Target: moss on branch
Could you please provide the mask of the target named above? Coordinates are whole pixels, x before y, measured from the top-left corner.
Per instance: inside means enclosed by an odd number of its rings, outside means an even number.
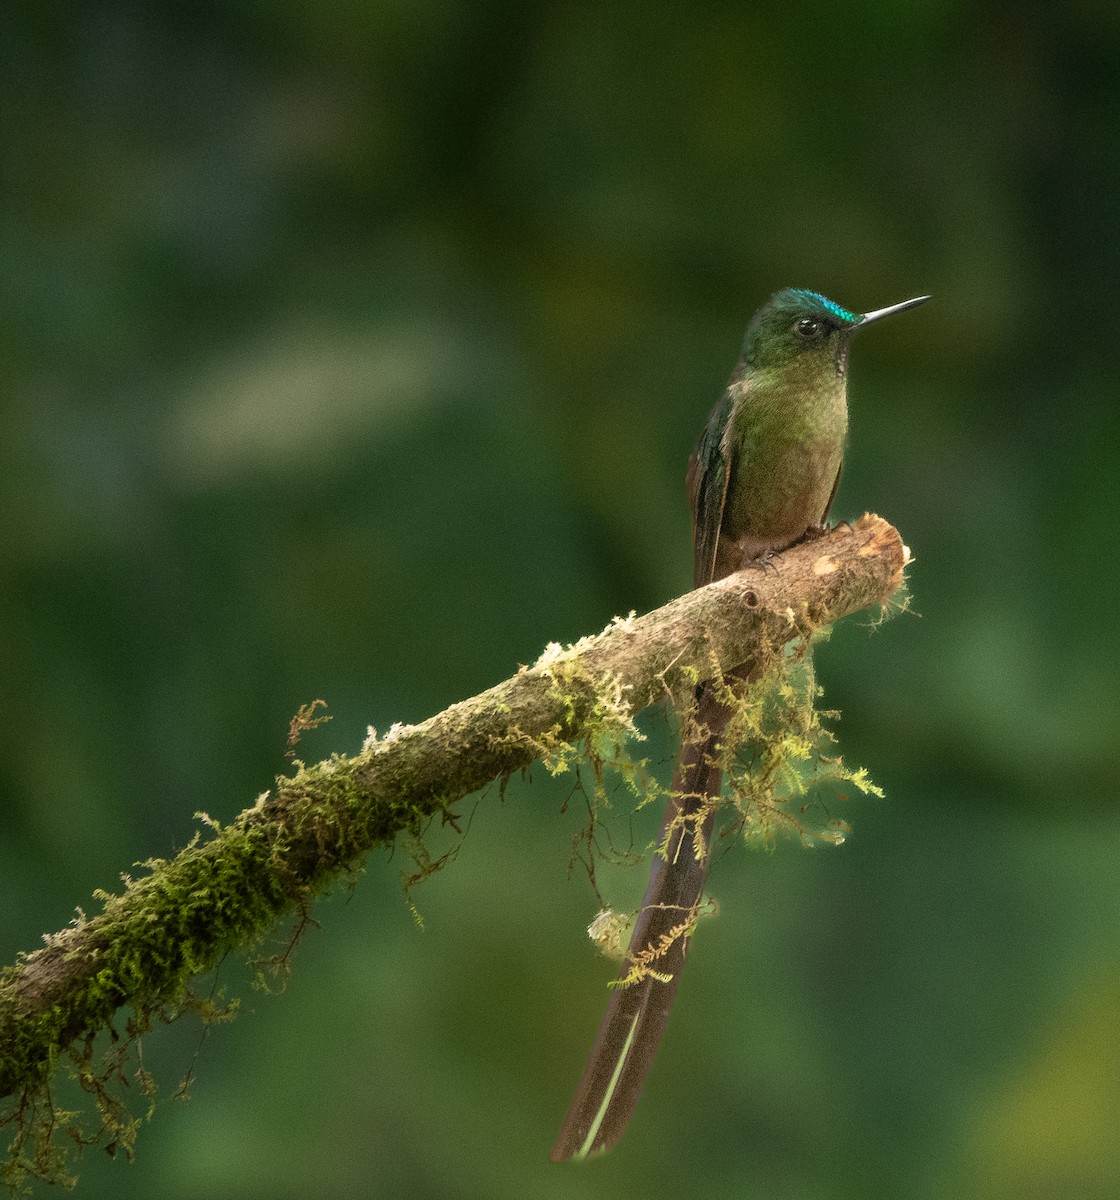
[[[111,1070],[94,1066],[92,1038],[112,1026],[119,1009],[131,1009],[129,1032],[141,1032],[188,1002],[190,980],[214,967],[230,951],[253,947],[287,912],[304,911],[309,900],[402,832],[418,833],[428,819],[494,779],[505,779],[540,758],[567,753],[629,729],[635,713],[668,694],[681,701],[718,664],[747,664],[854,611],[889,602],[901,585],[907,554],[895,529],[876,516],[868,517],[785,552],[764,570],[749,569],[685,595],[642,617],[621,620],[565,649],[551,645],[535,665],[415,726],[396,726],[352,756],[336,755],[313,766],[299,765],[227,826],[211,828],[172,859],[154,861],[118,895],[98,894],[102,911],[47,937],[45,946],[0,972],[0,1096],[12,1097],[2,1120],[16,1133],[4,1181],[15,1186],[27,1171],[58,1181],[66,1178],[55,1136],[63,1118],[51,1104],[50,1081],[64,1062],[97,1101],[103,1128],[127,1146],[136,1129],[108,1094]]]

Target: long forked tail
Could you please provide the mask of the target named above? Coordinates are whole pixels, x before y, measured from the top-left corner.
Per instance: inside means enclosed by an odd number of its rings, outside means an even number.
[[[661,834],[662,843],[668,835],[667,856],[655,855],[648,884],[619,980],[639,975],[635,982],[615,986],[580,1083],[550,1156],[556,1163],[608,1150],[622,1135],[634,1110],[666,1025],[708,873],[715,811],[723,777],[716,763],[723,720],[707,721],[707,735],[682,745]],[[706,699],[702,688],[699,708],[711,717],[719,706]]]

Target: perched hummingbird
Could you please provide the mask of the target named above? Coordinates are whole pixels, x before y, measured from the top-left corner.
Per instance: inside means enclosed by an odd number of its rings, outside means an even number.
[[[824,530],[839,480],[847,427],[846,376],[851,334],[883,318],[926,302],[928,295],[858,315],[817,293],[797,288],[775,293],[750,321],[741,355],[722,398],[716,404],[689,463],[686,481],[693,516],[694,586],[698,588],[752,564],[761,563],[805,537]],[[689,733],[684,736],[661,834],[666,853],[656,855],[619,979],[626,979],[635,963],[649,965],[637,981],[614,989],[582,1078],[550,1157],[557,1162],[608,1150],[622,1134],[635,1107],[664,1030],[707,877],[715,810],[722,784],[719,741],[730,714],[710,686],[699,685]]]

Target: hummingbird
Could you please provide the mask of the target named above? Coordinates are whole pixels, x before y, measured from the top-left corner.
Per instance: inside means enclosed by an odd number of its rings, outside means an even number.
[[[748,566],[765,566],[772,557],[803,539],[823,534],[840,479],[847,429],[847,366],[852,335],[885,317],[916,307],[931,298],[925,295],[858,315],[813,290],[785,289],[775,293],[750,321],[739,359],[724,392],[712,411],[687,468],[686,487],[693,517],[694,587],[699,588]],[[700,683],[685,731],[647,888],[632,931],[626,956],[582,1077],[550,1156],[555,1162],[607,1151],[621,1136],[633,1112],[664,1031],[708,875],[712,831],[722,785],[721,736],[732,712],[711,684]],[[740,671],[727,674],[750,683]]]

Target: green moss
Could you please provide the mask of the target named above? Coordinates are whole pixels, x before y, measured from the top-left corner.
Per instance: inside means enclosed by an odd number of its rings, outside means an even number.
[[[836,751],[835,737],[829,726],[840,714],[820,708],[821,689],[815,683],[811,647],[826,635],[812,632],[772,651],[765,672],[748,685],[722,673],[718,661],[708,664],[718,699],[731,710],[718,756],[726,779],[722,796],[713,799],[713,806],[727,808],[731,815],[725,832],[739,832],[750,846],[772,850],[781,836],[793,837],[804,847],[841,846],[851,830],[841,811],[853,790],[881,797],[882,793],[863,768],[850,768]],[[587,862],[599,846],[594,827],[602,817],[607,795],[619,790],[603,782],[603,772],[620,774],[640,806],[667,801],[667,787],[649,774],[647,761],[630,758],[627,744],[635,736],[621,725],[614,727],[610,756],[587,755],[595,765],[595,785],[588,795],[590,820],[581,838]],[[607,957],[618,957],[619,930],[631,926],[634,914],[618,913],[605,905],[588,933]],[[657,963],[673,940],[690,935],[699,911],[665,936],[663,944],[630,961],[631,973],[610,986],[622,986],[648,975],[657,977]],[[668,844],[677,840],[680,829],[663,828],[652,852],[665,855]],[[700,830],[710,810],[702,808],[680,816]],[[697,714],[687,705],[680,721],[686,729]],[[708,851],[699,836],[694,836],[698,854]],[[595,887],[594,864],[588,872]],[[571,767],[579,771],[583,759]]]
[[[724,741],[729,801],[734,805],[742,831],[748,842],[772,848],[779,834],[794,836],[806,847],[843,844],[851,828],[835,809],[846,801],[851,788],[882,797],[882,792],[872,783],[863,769],[853,770],[834,751],[835,737],[824,721],[839,715],[819,708],[821,692],[816,683],[808,638],[787,645],[749,695],[739,699]]]
[[[372,730],[358,756],[335,756],[312,766],[299,762],[235,822],[225,826],[199,813],[204,828],[175,859],[150,859],[139,878],[123,877],[120,893],[97,892],[101,910],[48,939],[44,949],[0,973],[0,1028],[15,1031],[0,1043],[0,1087],[13,1092],[0,1124],[10,1135],[9,1156],[0,1181],[16,1190],[30,1177],[72,1184],[69,1152],[91,1142],[131,1156],[140,1126],[152,1113],[156,1086],[136,1062],[135,1040],[155,1025],[191,1012],[205,1021],[230,1019],[237,1006],[195,997],[190,982],[214,968],[228,952],[252,950],[285,914],[296,913],[295,929],[284,953],[252,962],[264,987],[285,974],[316,897],[340,877],[353,879],[371,848],[404,834],[415,869],[406,876],[406,891],[454,859],[455,849],[433,857],[422,837],[434,815],[455,824],[452,804],[470,787],[453,792],[438,771],[415,783],[424,766],[412,728],[396,726],[380,740]],[[572,858],[585,862],[592,885],[601,851],[596,826],[621,794],[636,808],[665,801],[666,789],[635,750],[642,744],[627,686],[617,675],[588,673],[583,652],[591,638],[570,647],[551,646],[531,669],[549,680],[538,733],[508,728],[509,713],[466,706],[443,730],[447,756],[463,779],[493,778],[495,761],[508,773],[539,759],[551,774],[572,773],[588,801],[589,821],[576,837]],[[848,827],[808,793],[823,782],[877,792],[863,771],[851,771],[831,752],[812,671],[807,639],[774,652],[768,674],[747,691],[719,684],[732,711],[722,750],[728,781],[725,799],[749,840],[769,845],[785,830],[809,845],[842,841]],[[62,1066],[92,1101],[94,1121],[57,1105],[50,1086]],[[20,990],[32,957],[39,978],[66,977],[56,1004]],[[616,948],[626,918],[613,913],[596,927],[603,946]],[[137,1117],[121,1098],[129,1093],[146,1098],[147,1110]],[[121,1032],[112,1025],[122,1007],[132,1013]],[[657,950],[638,970],[657,973]],[[719,679],[722,667],[713,660],[703,674]],[[641,855],[611,855],[612,860],[637,861]],[[791,616],[790,634],[806,625]],[[695,681],[702,672],[681,672]]]

